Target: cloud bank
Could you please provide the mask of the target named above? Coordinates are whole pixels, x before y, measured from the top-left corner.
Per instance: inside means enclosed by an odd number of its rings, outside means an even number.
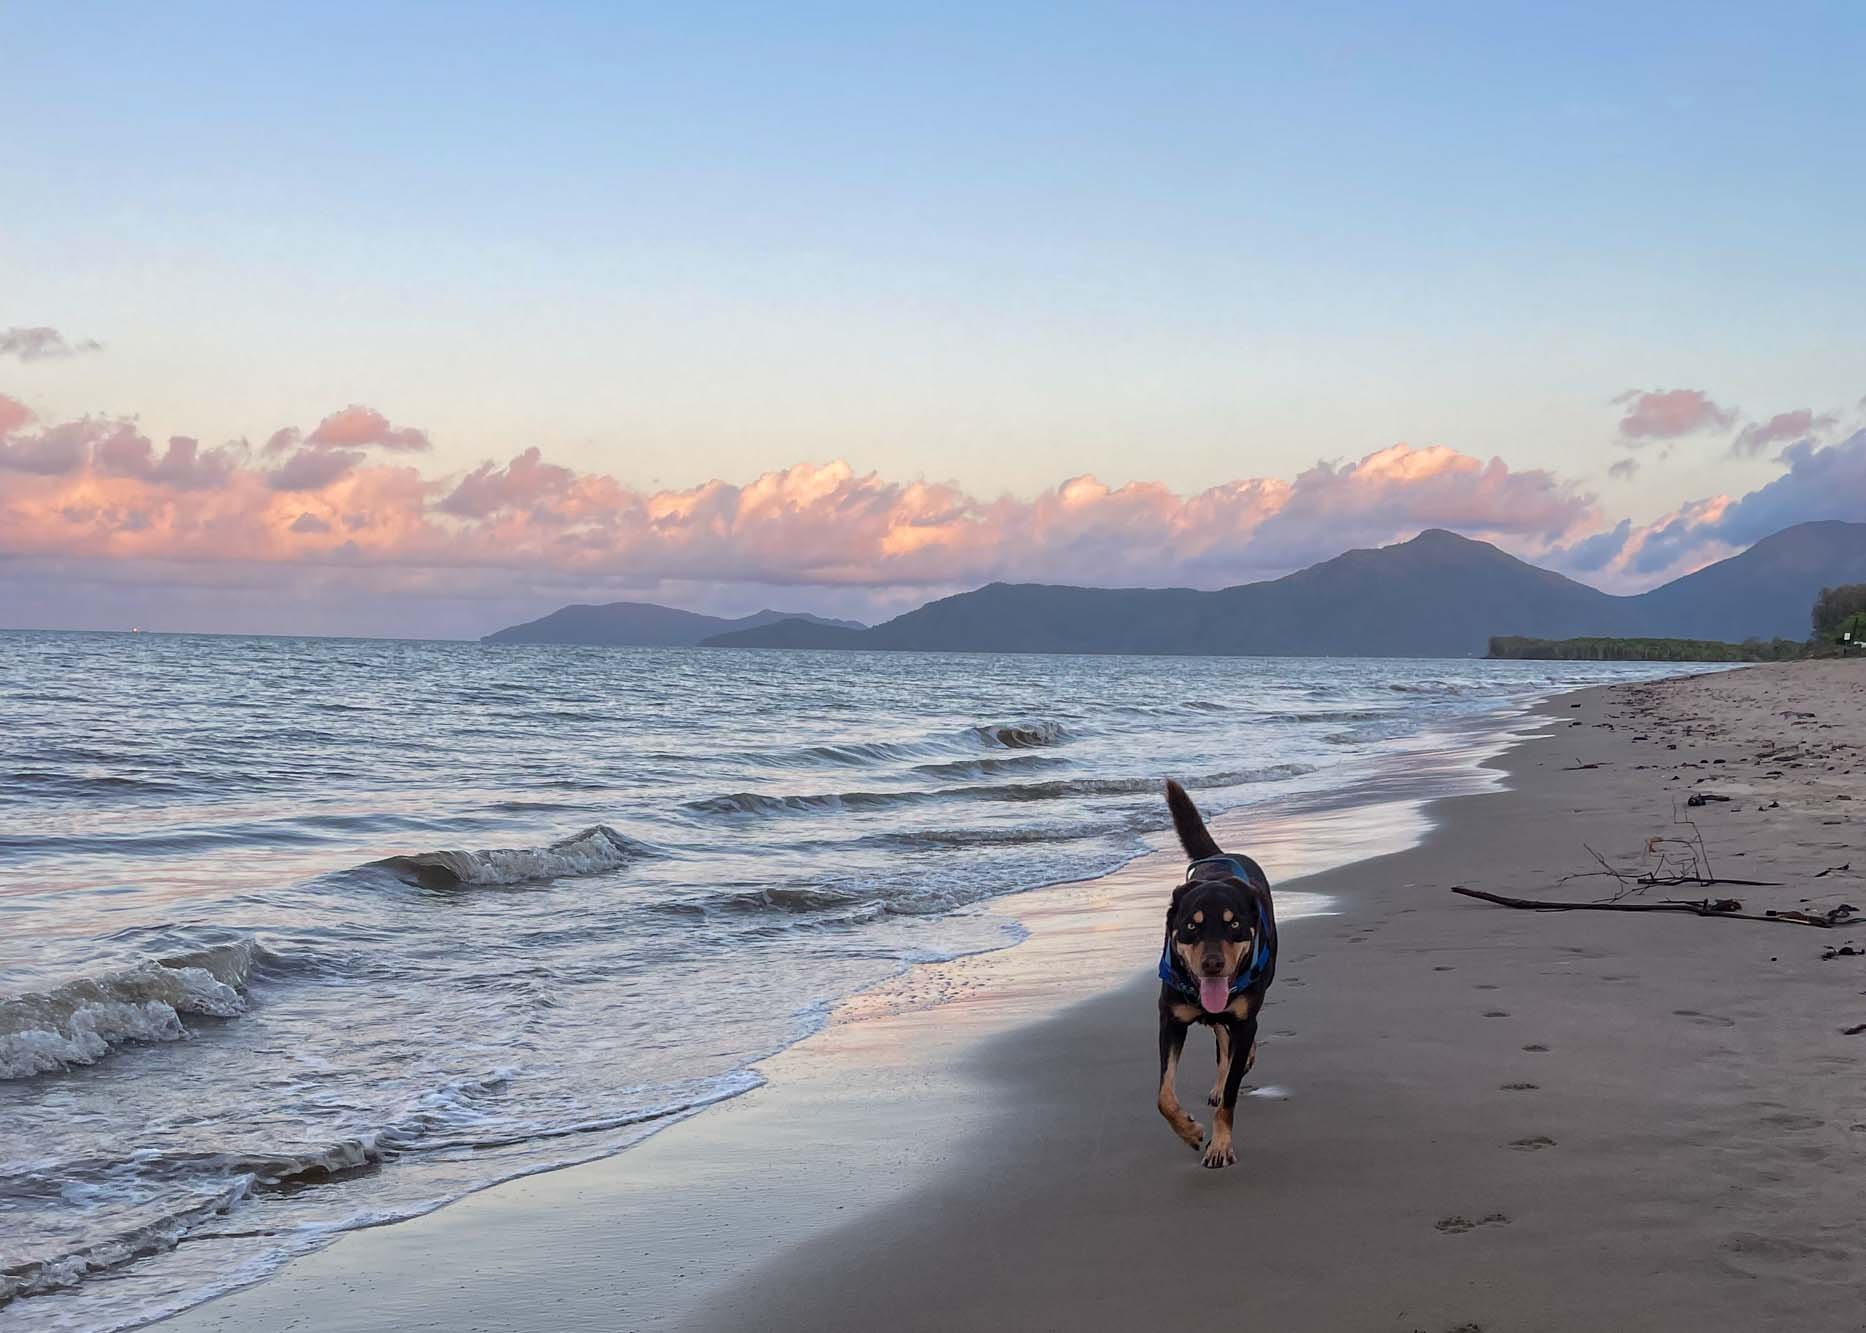
[[[683,489],[648,490],[548,461],[534,446],[457,473],[421,471],[408,456],[430,451],[428,435],[355,403],[325,417],[308,433],[284,427],[258,448],[171,436],[159,447],[132,421],[88,417],[47,425],[19,400],[0,394],[0,571],[53,570],[98,585],[276,588],[275,611],[311,579],[356,600],[387,594],[523,605],[621,595],[713,598],[722,591],[810,587],[844,610],[890,609],[993,580],[1213,587],[1281,574],[1346,550],[1404,539],[1427,527],[1446,526],[1611,587],[1640,586],[1706,562],[1799,519],[1866,515],[1866,431],[1828,447],[1800,437],[1779,455],[1784,473],[1749,495],[1705,497],[1645,525],[1604,520],[1594,494],[1573,480],[1440,446],[1392,445],[1351,461],[1321,462],[1292,479],[1245,477],[1187,495],[1147,480],[1112,485],[1084,474],[1028,497],[974,495],[949,482],[889,479],[838,461],[802,463],[741,482],[714,480]],[[1678,430],[1686,420],[1736,420],[1732,409],[1675,404],[1628,402],[1641,431]],[[1756,429],[1779,440],[1820,422],[1812,413],[1785,413]]]
[[[799,464],[738,484],[717,479],[691,488],[649,491],[548,462],[535,447],[455,476],[430,477],[385,455],[427,446],[426,437],[357,406],[332,415],[308,436],[283,431],[258,452],[234,444],[204,451],[194,439],[175,437],[161,451],[131,423],[90,418],[31,431],[23,407],[2,399],[8,430],[0,439],[0,507],[9,555],[269,564],[337,560],[349,565],[546,571],[635,580],[700,580],[759,584],[945,587],[1002,578],[1215,585],[1287,570],[1341,550],[1442,524],[1476,534],[1546,545],[1589,520],[1594,498],[1571,482],[1438,447],[1391,446],[1352,462],[1319,464],[1293,480],[1246,478],[1185,496],[1151,481],[1110,486],[1091,476],[1072,477],[1032,498],[976,497],[949,483],[890,480],[839,461]]]

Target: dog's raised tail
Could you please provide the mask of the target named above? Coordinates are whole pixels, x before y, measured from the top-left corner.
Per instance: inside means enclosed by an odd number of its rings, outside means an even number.
[[[1198,810],[1189,795],[1176,780],[1168,779],[1165,785],[1166,800],[1180,841],[1190,860],[1196,860],[1220,855],[1221,851],[1209,832]]]

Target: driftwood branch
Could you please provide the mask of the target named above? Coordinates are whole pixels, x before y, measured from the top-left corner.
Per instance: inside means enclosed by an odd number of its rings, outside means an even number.
[[[1684,913],[1699,916],[1806,925],[1824,929],[1849,923],[1856,910],[1846,905],[1820,915],[1796,911],[1755,914],[1742,912],[1740,901],[1732,899],[1673,900],[1657,903],[1583,902],[1513,898],[1456,885],[1451,892],[1515,909],[1537,911],[1577,911],[1660,912]],[[1746,883],[1742,881],[1717,881],[1724,883]]]

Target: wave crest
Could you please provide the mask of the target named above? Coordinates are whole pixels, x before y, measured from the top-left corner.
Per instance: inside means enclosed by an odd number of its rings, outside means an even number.
[[[985,745],[1012,749],[1040,748],[1060,744],[1068,738],[1068,731],[1061,723],[1043,718],[1037,721],[978,725],[970,730]]]
[[[447,850],[388,857],[368,864],[424,888],[497,887],[609,872],[655,851],[650,845],[631,838],[606,825],[597,825],[543,847],[471,851]]]
[[[231,1018],[245,1012],[244,986],[260,950],[255,941],[245,940],[141,964],[93,977],[81,977],[44,992],[25,994],[0,1001],[0,1080],[16,1079],[97,1062],[125,1043],[184,1040],[189,1034],[181,1019],[184,1014]]]

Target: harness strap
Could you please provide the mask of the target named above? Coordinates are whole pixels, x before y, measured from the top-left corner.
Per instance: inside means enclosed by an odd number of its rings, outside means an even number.
[[[1241,860],[1234,856],[1226,854],[1221,854],[1213,856],[1198,858],[1189,862],[1185,879],[1190,882],[1197,867],[1209,864],[1221,864],[1231,867],[1237,878],[1250,882],[1250,877]]]

